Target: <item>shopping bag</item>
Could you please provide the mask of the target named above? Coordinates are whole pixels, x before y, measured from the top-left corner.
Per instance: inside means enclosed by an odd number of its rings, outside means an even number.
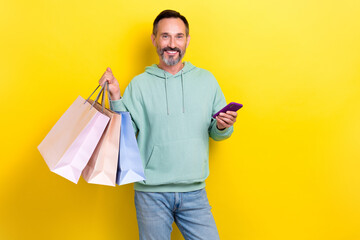
[[[92,94],[98,89],[99,85],[86,101],[80,95],[56,123],[40,144],[39,143],[38,149],[51,171],[77,184],[82,171],[88,162],[109,121],[109,117],[103,114],[90,105],[89,100]],[[101,90],[96,99],[100,96]]]
[[[132,124],[131,116],[130,116],[129,112],[118,112],[121,114],[121,118],[120,145],[120,149],[118,165],[116,182],[118,185],[122,185],[134,182],[145,180],[144,170],[140,154]]]
[[[84,169],[82,173],[82,177],[89,183],[98,184],[104,185],[115,186],[116,175],[118,162],[119,146],[120,137],[121,115],[117,113],[105,108],[103,113],[111,119],[103,134],[88,163]],[[100,111],[104,107],[105,103],[104,99],[105,93],[105,89],[102,96],[103,98],[101,105],[98,103],[96,101],[94,107]],[[106,81],[105,87],[109,101],[109,104],[111,104],[109,97],[108,85]]]

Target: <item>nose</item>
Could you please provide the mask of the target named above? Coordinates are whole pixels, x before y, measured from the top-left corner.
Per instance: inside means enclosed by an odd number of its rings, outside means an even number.
[[[169,47],[174,48],[175,46],[175,41],[173,37],[171,37],[169,41]]]

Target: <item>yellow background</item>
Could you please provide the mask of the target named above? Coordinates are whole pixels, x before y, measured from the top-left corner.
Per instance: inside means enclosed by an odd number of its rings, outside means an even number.
[[[51,128],[78,95],[87,97],[97,85],[97,81],[108,66],[112,68],[123,90],[134,76],[144,71],[144,67],[159,61],[150,40],[153,19],[164,9],[176,9],[186,16],[190,23],[191,42],[184,59],[212,72],[216,77],[228,101],[243,102],[233,136],[229,140],[218,142],[211,141],[210,176],[207,180],[207,190],[221,239],[272,240],[360,240],[360,107],[360,2],[356,0],[320,0],[186,1],[142,1],[104,0],[100,1],[0,0],[1,144],[0,191],[0,239],[138,239],[132,184],[115,188],[88,184],[83,179],[76,185],[51,172],[36,148]],[[175,226],[172,239],[181,239],[181,235]]]

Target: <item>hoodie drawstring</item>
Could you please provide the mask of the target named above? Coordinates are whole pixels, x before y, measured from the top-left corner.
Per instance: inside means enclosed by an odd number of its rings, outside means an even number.
[[[184,95],[184,83],[183,70],[181,70],[181,79],[182,95],[182,112],[185,113]],[[167,115],[169,115],[169,108],[168,99],[167,82],[167,76],[165,71],[164,70],[165,82],[165,89],[166,101]]]
[[[181,70],[181,77],[182,91],[182,100],[183,114],[185,112],[184,99],[184,90],[183,75],[183,70]]]
[[[169,114],[168,99],[167,88],[167,77],[165,72],[164,71],[165,79],[165,88],[166,100],[167,114],[168,116]]]

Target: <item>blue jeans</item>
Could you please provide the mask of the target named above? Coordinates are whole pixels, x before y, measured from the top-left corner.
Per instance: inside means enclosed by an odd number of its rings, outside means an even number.
[[[200,189],[200,190],[188,192],[145,192],[135,191],[135,203],[137,219],[138,223],[140,240],[169,240],[171,235],[172,227],[172,223],[175,222],[183,236],[186,240],[218,240],[219,236],[207,197],[205,189]]]

